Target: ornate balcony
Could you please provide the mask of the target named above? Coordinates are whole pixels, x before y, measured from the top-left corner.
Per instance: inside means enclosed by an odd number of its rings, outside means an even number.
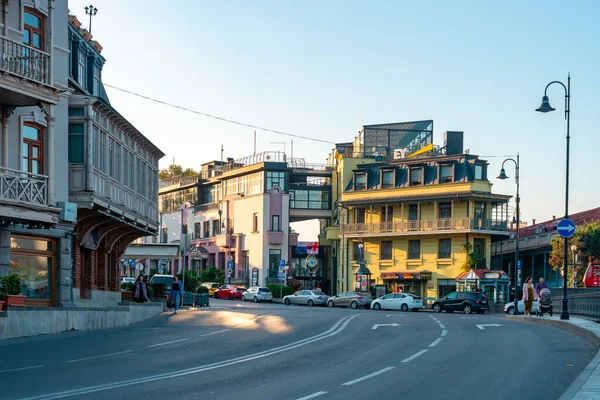
[[[23,204],[41,206],[48,206],[48,190],[47,186],[48,180],[47,176],[26,172],[0,167],[0,202],[6,201],[18,204]]]
[[[50,55],[37,49],[9,39],[5,37],[0,37],[0,69],[36,82],[48,85],[50,84],[49,70],[50,60]]]
[[[503,234],[508,234],[507,222],[494,220],[469,217],[461,217],[457,218],[448,218],[428,220],[408,220],[389,222],[354,224],[349,224],[341,225],[341,233],[347,237],[380,236],[413,235],[416,233],[423,234],[432,234],[464,232],[483,232]]]

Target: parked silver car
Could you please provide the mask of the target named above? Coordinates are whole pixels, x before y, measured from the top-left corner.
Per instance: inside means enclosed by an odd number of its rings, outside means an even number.
[[[311,306],[316,305],[326,305],[329,297],[322,292],[317,290],[302,290],[297,293],[283,297],[283,300],[286,305],[295,304]]]
[[[514,301],[509,303],[505,304],[504,309],[505,312],[510,315],[515,315],[514,305]],[[518,303],[518,313],[523,315],[524,311],[524,303],[521,299]],[[536,313],[538,309],[538,301],[534,300],[532,304],[532,315]]]
[[[347,307],[349,306],[354,309],[361,307],[369,309],[372,300],[370,296],[366,296],[361,294],[357,292],[343,292],[329,298],[327,302],[328,307]]]
[[[251,300],[257,303],[261,301],[265,301],[272,302],[273,300],[273,295],[269,288],[264,287],[252,286],[245,291],[242,295],[242,300],[244,301]]]

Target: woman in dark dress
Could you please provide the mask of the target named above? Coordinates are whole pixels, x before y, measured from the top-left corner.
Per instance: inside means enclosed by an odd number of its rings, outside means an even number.
[[[144,275],[140,274],[134,285],[134,293],[133,297],[135,302],[142,303],[149,301],[148,296],[148,289],[147,284],[144,279]]]

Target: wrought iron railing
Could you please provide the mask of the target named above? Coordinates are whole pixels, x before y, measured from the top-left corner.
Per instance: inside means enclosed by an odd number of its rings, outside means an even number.
[[[26,172],[0,167],[0,200],[7,200],[38,205],[48,205],[48,191],[47,186],[48,180],[47,176]]]
[[[30,80],[48,85],[50,84],[49,68],[50,62],[50,55],[40,50],[9,39],[5,37],[0,37],[0,70],[8,72]]]
[[[417,232],[454,230],[480,230],[503,231],[507,231],[507,226],[506,222],[496,221],[470,217],[463,217],[459,218],[447,218],[427,220],[408,220],[389,222],[349,224],[345,224],[341,226],[343,233],[352,235],[392,233]]]
[[[597,293],[576,294],[568,296],[568,307],[569,315],[588,319],[596,322],[600,322],[600,292],[595,292]],[[562,296],[556,296],[552,298],[554,306],[554,313],[559,315],[562,311]]]

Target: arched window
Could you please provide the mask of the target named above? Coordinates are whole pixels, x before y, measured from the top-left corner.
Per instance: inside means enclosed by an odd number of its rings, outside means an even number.
[[[23,43],[40,50],[44,50],[44,16],[35,10],[30,8],[25,8],[24,13],[24,36]]]
[[[22,171],[38,174],[44,174],[43,161],[44,148],[43,143],[43,129],[39,125],[27,122],[23,124],[22,161]]]

